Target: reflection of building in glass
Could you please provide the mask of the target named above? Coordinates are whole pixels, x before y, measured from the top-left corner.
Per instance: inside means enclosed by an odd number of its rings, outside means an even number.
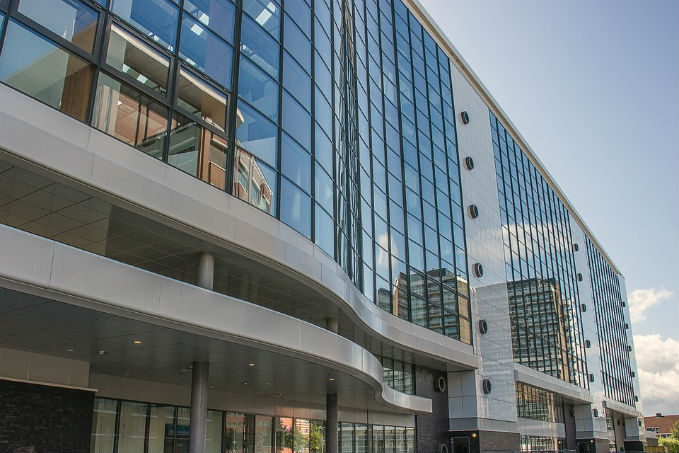
[[[570,375],[568,361],[566,332],[569,327],[566,322],[564,314],[564,306],[558,284],[553,280],[525,280],[507,284],[511,319],[513,352],[515,360],[539,371],[561,378]]]
[[[623,278],[571,205],[475,76],[417,2],[399,0],[0,0],[0,402],[1,440],[9,437],[8,452],[33,444],[35,451],[213,453],[420,453],[454,449],[453,453],[579,448],[583,453],[604,453],[609,447],[642,450],[638,383]]]

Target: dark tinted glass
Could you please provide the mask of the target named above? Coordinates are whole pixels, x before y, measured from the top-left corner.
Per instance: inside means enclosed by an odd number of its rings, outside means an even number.
[[[284,53],[283,68],[283,85],[307,110],[311,110],[311,80],[309,76],[290,56],[287,52]]]
[[[222,131],[225,131],[225,122],[227,98],[225,94],[190,71],[181,67],[177,79],[176,91],[177,93],[177,105],[196,117],[212,125]]]
[[[276,166],[276,159],[278,143],[277,134],[277,127],[263,116],[239,100],[238,105],[236,124],[236,134],[237,144],[272,166]]]
[[[15,22],[10,20],[7,27],[3,50],[0,56],[0,81],[82,121],[86,120],[93,74],[93,66],[71,53],[66,51]]]
[[[111,0],[111,10],[123,19],[139,29],[153,40],[170,49],[175,49],[179,15],[179,8],[173,3],[168,0]]]
[[[97,11],[77,0],[59,0],[48,2],[41,0],[21,0],[18,7],[18,11],[35,21],[64,39],[73,43],[88,52],[92,52],[95,38],[98,15]]]
[[[249,58],[260,66],[274,78],[278,78],[279,66],[279,46],[259,25],[247,17],[243,17],[241,43],[241,53]]]
[[[111,24],[106,57],[106,63],[114,68],[131,77],[140,83],[162,94],[167,93],[167,86],[169,66],[169,58],[116,24]]]
[[[235,15],[236,5],[228,0],[184,0],[184,9],[195,17],[200,22],[211,29],[229,42],[233,41]]]
[[[315,211],[315,242],[327,253],[332,257],[334,253],[334,223],[332,217],[317,205]]]
[[[285,12],[293,18],[307,36],[311,37],[311,12],[309,7],[304,0],[285,0]]]
[[[233,51],[231,46],[221,39],[215,34],[199,24],[198,22],[186,14],[183,17],[181,39],[179,53],[182,58],[194,67],[200,70],[219,83],[228,88],[230,87],[232,60]]]
[[[305,236],[310,237],[311,223],[311,198],[303,192],[297,187],[285,178],[282,178],[281,189],[281,203],[280,216],[281,220]]]
[[[240,97],[244,99],[249,103],[274,121],[278,122],[278,84],[270,77],[253,63],[246,58],[241,58],[239,66],[239,72],[238,92]]]
[[[251,18],[255,20],[257,24],[271,34],[275,39],[280,40],[280,20],[281,12],[280,7],[275,1],[267,0],[243,0],[243,9]]]

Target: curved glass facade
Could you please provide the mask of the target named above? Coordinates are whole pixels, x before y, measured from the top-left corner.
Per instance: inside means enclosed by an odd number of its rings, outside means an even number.
[[[501,217],[514,361],[571,383],[588,388],[587,373],[582,325],[570,226],[570,214],[553,189],[505,128],[491,112],[490,117]]]
[[[383,309],[399,317],[461,341],[471,343],[466,253],[449,59],[400,0],[238,0],[60,0],[48,3],[32,0],[0,1],[0,31],[0,81],[273,215],[319,245],[338,262],[360,290]]]

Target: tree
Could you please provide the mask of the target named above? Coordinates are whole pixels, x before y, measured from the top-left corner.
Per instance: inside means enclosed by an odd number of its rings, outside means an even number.
[[[671,453],[679,453],[679,439],[673,438],[674,437],[671,437],[667,438],[662,438],[658,439],[658,442],[659,446],[666,447],[668,452]]]
[[[673,426],[671,429],[671,438],[679,440],[679,419]]]

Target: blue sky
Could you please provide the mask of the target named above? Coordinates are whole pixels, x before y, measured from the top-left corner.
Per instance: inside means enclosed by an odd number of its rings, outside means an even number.
[[[679,402],[679,2],[671,0],[642,1],[592,1],[420,0],[521,132],[625,276],[630,301],[645,414],[677,413]]]

